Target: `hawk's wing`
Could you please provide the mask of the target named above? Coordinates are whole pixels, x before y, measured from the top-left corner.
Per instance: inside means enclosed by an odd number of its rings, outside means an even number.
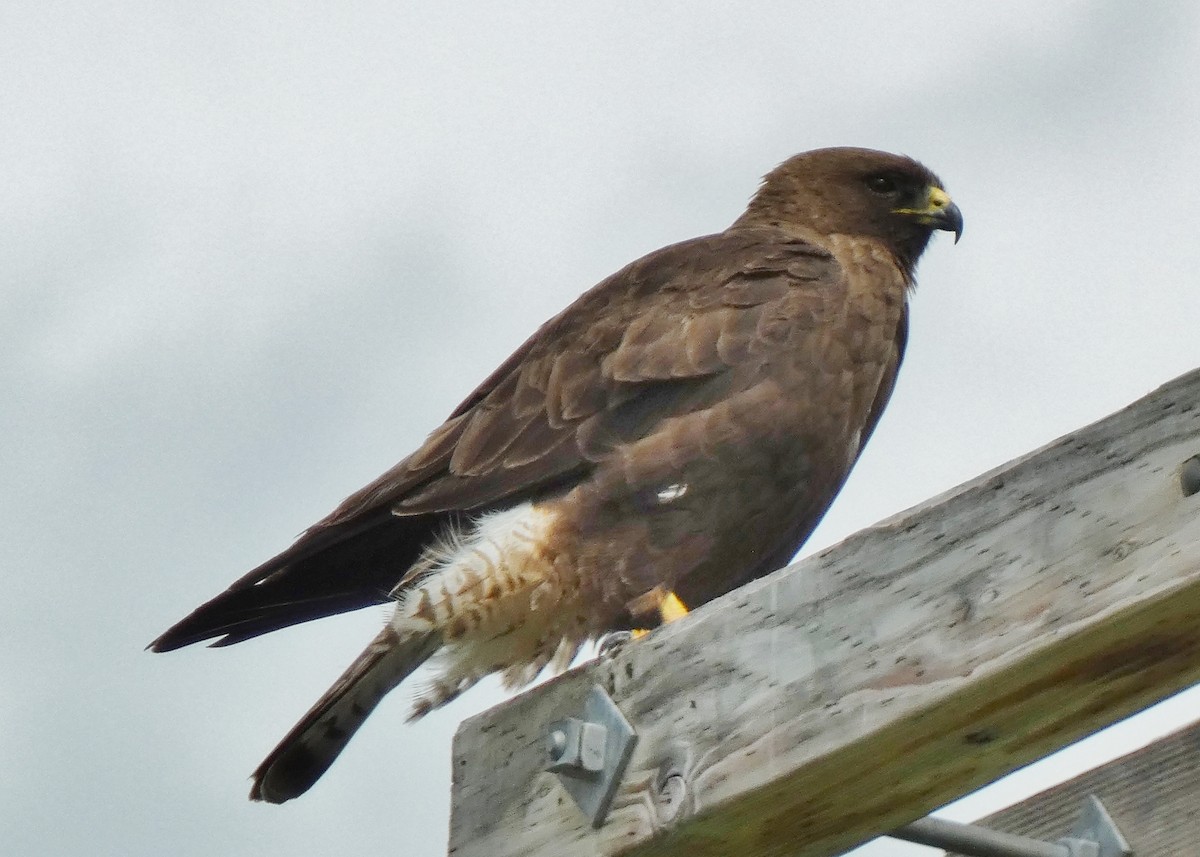
[[[760,229],[697,239],[668,247],[639,260],[598,285],[545,325],[482,384],[452,414],[417,451],[349,499],[313,530],[344,524],[381,505],[405,515],[479,509],[554,490],[571,481],[621,441],[642,437],[670,415],[707,406],[731,392],[728,383],[716,382],[735,367],[766,362],[782,343],[772,326],[786,313],[788,326],[814,325],[841,273],[829,254],[805,242]]]
[[[772,229],[754,227],[691,240],[656,251],[609,277],[544,325],[456,409],[418,450],[344,502],[330,515],[308,529],[292,547],[254,570],[164,634],[152,646],[161,651],[222,634],[221,646],[293,623],[386,600],[389,592],[437,533],[467,515],[570,489],[617,445],[643,437],[670,416],[702,409],[753,384],[783,349],[804,351],[804,337],[819,336],[828,308],[843,305],[845,278],[834,258],[822,248]],[[889,378],[864,433],[871,430],[893,379]]]

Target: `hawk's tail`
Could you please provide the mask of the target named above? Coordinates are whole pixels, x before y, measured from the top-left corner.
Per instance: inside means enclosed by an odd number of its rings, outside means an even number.
[[[250,795],[252,800],[282,803],[306,792],[334,761],[379,701],[431,656],[442,643],[438,632],[401,636],[389,625],[379,634],[272,751],[253,774],[254,783]]]

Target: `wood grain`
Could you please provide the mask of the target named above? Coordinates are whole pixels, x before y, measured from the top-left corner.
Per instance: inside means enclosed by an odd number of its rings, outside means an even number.
[[[518,855],[833,855],[892,828],[1200,680],[1200,495],[1185,497],[1179,483],[1182,464],[1200,451],[1200,371],[1193,371],[1116,414],[695,611],[690,616],[462,724],[455,742],[450,853],[462,857]],[[606,687],[638,733],[638,745],[607,822],[593,831],[552,775],[543,772],[545,724],[576,712],[592,682]]]

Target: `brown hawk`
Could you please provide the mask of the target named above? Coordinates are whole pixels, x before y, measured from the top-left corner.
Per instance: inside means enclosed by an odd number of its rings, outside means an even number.
[[[328,767],[381,698],[434,655],[434,677],[415,702],[414,719],[445,703],[489,673],[500,672],[509,688],[527,684],[545,667],[565,668],[584,643],[614,630],[652,627],[787,563],[811,533],[848,475],[890,396],[905,345],[914,268],[934,229],[961,233],[962,217],[932,172],[909,158],[864,149],[832,148],[795,155],[768,174],[743,215],[723,232],[666,247],[637,260],[591,289],[542,327],[464,401],[421,447],[306,531],[297,542],[166,631],[150,647],[161,652],[215,637],[220,647],[306,620],[388,601],[396,603],[392,620],[255,771],[251,798],[281,803],[306,791]]]

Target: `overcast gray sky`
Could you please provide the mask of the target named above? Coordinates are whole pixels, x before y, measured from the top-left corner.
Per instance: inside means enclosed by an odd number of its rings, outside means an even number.
[[[1196,324],[1200,308],[1200,5],[1190,2],[560,3],[6,2],[0,9],[0,457],[7,489],[0,496],[6,590],[0,612],[0,850],[13,855],[443,855],[446,843],[450,741],[459,720],[501,698],[489,685],[412,727],[402,698],[386,701],[321,784],[283,808],[248,803],[248,773],[381,625],[382,610],[325,620],[228,649],[149,655],[142,646],[409,451],[540,322],[625,262],[667,243],[722,229],[738,215],[762,173],[793,152],[842,143],[909,153],[939,172],[967,218],[962,243],[936,238],[921,267],[908,356],[893,403],[850,483],[806,550],[817,549],[1110,412],[1200,363]],[[960,818],[984,813],[1182,720],[1195,701],[1166,709],[957,807]]]

